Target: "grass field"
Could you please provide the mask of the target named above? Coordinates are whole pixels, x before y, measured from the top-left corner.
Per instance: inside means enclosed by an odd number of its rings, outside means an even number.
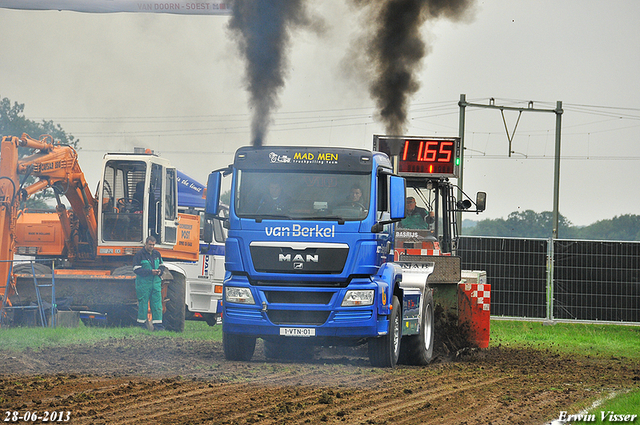
[[[618,359],[625,358],[636,360],[640,363],[640,327],[634,326],[559,323],[552,326],[548,326],[538,322],[525,322],[493,320],[491,324],[491,345],[501,344],[505,346],[518,347],[530,347],[535,349],[550,350],[568,354],[575,353],[584,356],[599,357],[607,359]],[[584,413],[595,415],[596,421],[591,423],[612,423],[609,417],[602,418],[602,411],[605,415],[610,411],[620,414],[640,414],[640,388],[625,394],[619,394],[597,406],[587,406]],[[636,418],[633,423],[640,423],[640,418]]]
[[[123,339],[131,338],[132,339],[144,337],[149,335],[168,336],[179,338],[204,340],[208,339],[222,341],[222,335],[221,326],[210,327],[205,322],[197,321],[186,321],[185,326],[185,332],[179,333],[164,331],[154,333],[138,328],[120,328],[86,327],[81,322],[78,328],[45,328],[37,327],[0,329],[0,338],[3,350],[23,350],[28,347],[34,350],[42,348],[80,344],[90,344],[96,341],[112,338]]]
[[[634,326],[605,325],[574,323],[560,323],[550,326],[537,322],[491,320],[491,345],[501,344],[506,346],[527,347],[539,349],[548,349],[565,353],[575,353],[586,356],[625,357],[640,360],[640,327]]]
[[[566,354],[574,353],[582,356],[597,357],[610,360],[627,359],[640,361],[640,327],[609,325],[560,323],[552,326],[547,326],[537,322],[527,322],[492,320],[491,325],[491,346],[504,346],[518,348],[525,347],[538,350],[546,350]],[[179,334],[166,331],[154,333],[136,328],[112,328],[86,327],[81,324],[78,328],[22,328],[0,329],[0,338],[3,350],[12,350],[21,351],[28,347],[34,351],[41,348],[79,344],[90,344],[97,341],[110,338],[123,339],[134,339],[155,336],[221,341],[222,337],[221,325],[210,327],[204,322],[186,321],[185,332]],[[640,389],[624,394],[619,394],[600,405],[586,408],[589,413],[595,414],[598,423],[610,423],[609,419],[602,421],[601,412],[612,411],[616,413],[640,414]],[[635,422],[640,423],[640,417]]]

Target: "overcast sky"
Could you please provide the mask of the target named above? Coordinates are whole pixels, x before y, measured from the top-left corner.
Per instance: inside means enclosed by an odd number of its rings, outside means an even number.
[[[190,176],[204,182],[209,171],[231,163],[235,149],[250,142],[250,110],[243,81],[244,65],[226,27],[230,17],[132,13],[98,14],[58,11],[23,11],[0,9],[0,96],[25,105],[25,117],[34,120],[52,120],[80,140],[80,163],[90,185],[97,186],[102,157],[106,151],[132,151],[134,146],[150,147]],[[497,105],[525,107],[532,100],[534,108],[555,108],[556,101],[563,101],[560,212],[576,225],[584,225],[623,214],[640,214],[640,52],[640,2],[633,0],[478,0],[472,16],[462,22],[428,21],[421,32],[431,48],[418,75],[422,88],[411,98],[406,134],[418,136],[458,136],[459,95],[465,93],[469,102],[487,104],[492,97]],[[297,30],[293,33],[287,78],[264,145],[314,145],[371,148],[373,134],[385,134],[361,72],[347,71],[362,18],[342,0],[312,1],[313,12],[324,20],[324,31]],[[468,107],[466,113],[465,192],[487,191],[488,211],[471,219],[507,217],[514,210],[552,211],[555,114],[523,112],[513,139],[514,155],[508,157],[508,140],[500,111]],[[506,123],[511,133],[519,113],[505,110]]]

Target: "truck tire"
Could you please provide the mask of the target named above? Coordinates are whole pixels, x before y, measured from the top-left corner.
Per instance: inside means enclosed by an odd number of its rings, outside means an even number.
[[[250,361],[254,354],[256,342],[256,338],[242,335],[239,335],[223,332],[223,346],[225,359],[229,361]]]
[[[32,275],[32,270],[31,263],[19,263],[12,267],[12,272],[16,274],[25,274]],[[40,263],[34,262],[33,265],[33,269],[37,275],[39,274],[51,276],[52,270],[50,267]]]
[[[400,351],[401,327],[400,304],[397,297],[394,295],[392,301],[392,309],[389,318],[389,328],[386,336],[368,339],[368,351],[371,364],[375,367],[394,367],[397,363]]]
[[[137,317],[138,309],[137,304],[129,304],[125,305],[111,305],[103,311],[107,314],[106,326],[111,327],[126,327],[135,326],[137,322]],[[112,276],[118,276],[135,277],[132,264],[115,268],[111,273]],[[82,321],[87,325],[93,324],[91,321]],[[98,311],[103,310],[98,308]]]
[[[217,316],[219,316],[215,313],[202,313],[202,315],[206,323],[211,327],[215,326],[217,323]]]
[[[126,266],[122,266],[117,268],[111,272],[112,277],[113,276],[120,276],[135,277],[136,275],[134,271],[133,272],[133,267],[132,265],[128,265]]]
[[[171,272],[173,279],[169,281],[167,289],[166,300],[164,304],[163,323],[166,330],[177,332],[183,332],[185,324],[185,278],[182,274]]]
[[[422,314],[419,334],[406,337],[403,338],[401,346],[399,362],[403,364],[412,365],[426,365],[431,362],[433,355],[435,333],[434,314],[434,304],[432,291],[428,287],[423,298]]]

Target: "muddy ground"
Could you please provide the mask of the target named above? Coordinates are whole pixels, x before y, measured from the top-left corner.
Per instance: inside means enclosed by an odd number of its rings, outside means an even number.
[[[548,351],[510,349],[498,346],[452,358],[440,357],[428,367],[400,366],[394,369],[375,369],[370,366],[364,350],[341,348],[323,350],[314,359],[301,362],[277,362],[265,360],[260,340],[253,361],[246,363],[225,361],[220,342],[188,340],[151,335],[141,339],[112,339],[94,344],[16,353],[0,350],[0,409],[2,420],[11,419],[5,412],[60,412],[69,412],[70,424],[148,423],[173,424],[324,424],[328,423],[371,424],[543,424],[557,418],[561,409],[574,412],[611,392],[640,386],[640,366],[630,360],[618,358],[602,359],[567,356]]]

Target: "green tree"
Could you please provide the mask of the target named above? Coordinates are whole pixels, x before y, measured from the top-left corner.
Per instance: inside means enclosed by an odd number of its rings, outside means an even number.
[[[16,102],[12,104],[9,98],[0,98],[0,137],[9,136],[13,136],[20,137],[23,133],[27,133],[33,138],[39,139],[41,135],[48,134],[52,136],[55,141],[65,145],[70,145],[77,149],[78,141],[71,135],[66,133],[59,124],[55,124],[51,121],[44,120],[40,123],[27,119],[23,114],[24,110],[24,104],[20,104]],[[49,189],[35,194],[27,200],[26,206],[33,209],[42,208],[47,208],[46,200],[53,197],[53,193]],[[19,156],[22,157],[29,154],[31,150],[24,148],[19,148]],[[25,184],[28,185],[34,182],[35,178],[29,177]]]
[[[605,240],[636,241],[640,240],[640,216],[627,214],[627,215],[616,216],[611,219],[600,220],[579,230],[579,238],[584,239]]]
[[[548,211],[537,213],[532,210],[511,212],[507,218],[480,220],[475,227],[468,230],[467,234],[474,236],[522,237],[534,238],[547,238],[552,235],[553,225],[553,213]],[[559,235],[563,238],[575,238],[577,234],[577,230],[565,216],[559,215]]]
[[[507,219],[488,219],[477,222],[476,226],[464,228],[464,234],[472,236],[521,237],[537,237],[548,238],[552,232],[552,212],[537,213],[531,210],[510,213]],[[599,240],[640,241],[640,215],[627,214],[608,219],[604,219],[585,227],[575,227],[564,216],[560,215],[559,220],[559,236],[563,239],[584,239]]]

